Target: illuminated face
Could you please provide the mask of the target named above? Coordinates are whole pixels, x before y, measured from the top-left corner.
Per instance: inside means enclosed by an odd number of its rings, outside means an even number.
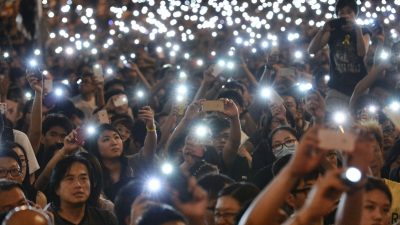
[[[196,143],[195,137],[191,136],[193,135],[188,135],[185,141],[185,144],[183,150],[183,154],[185,161],[189,162],[190,161],[194,159],[201,159],[204,155],[205,149],[203,145],[200,145]]]
[[[0,200],[1,198],[0,205],[0,214],[7,212],[11,210],[16,207],[26,205],[28,204],[27,200],[23,192],[20,188],[13,188],[10,190],[4,191],[0,191]]]
[[[366,192],[365,194],[362,213],[361,220],[360,224],[367,225],[385,225],[389,224],[390,218],[390,209],[391,205],[388,197],[381,191],[376,189],[371,191]]]
[[[120,135],[123,142],[124,142],[128,139],[129,139],[131,135],[131,131],[128,128],[121,124],[116,124],[115,127],[118,131]]]
[[[0,178],[2,178],[14,181],[19,183],[22,184],[23,180],[23,179],[20,166],[19,166],[17,161],[15,159],[8,157],[0,157],[0,170],[1,176]]]
[[[374,142],[373,146],[374,150],[374,155],[373,160],[370,165],[371,170],[373,175],[376,177],[380,177],[380,172],[383,166],[384,162],[382,149],[380,147],[377,141],[375,139]]]
[[[90,180],[88,170],[84,164],[78,162],[74,162],[71,166],[61,181],[56,193],[60,197],[61,204],[66,203],[74,205],[80,205],[85,204],[88,199],[90,195]]]
[[[24,179],[27,173],[27,159],[25,157],[24,153],[22,149],[18,147],[16,147],[13,149],[14,151],[18,156],[21,162],[22,166],[21,170],[21,174],[22,180]]]
[[[97,142],[99,151],[100,154],[103,159],[114,159],[120,157],[122,153],[123,149],[123,144],[122,140],[120,136],[117,132],[109,130],[106,130],[102,132],[102,133],[99,137]]]
[[[284,96],[281,98],[283,98],[285,106],[286,109],[290,111],[291,114],[295,117],[297,113],[297,105],[295,99],[291,96]]]

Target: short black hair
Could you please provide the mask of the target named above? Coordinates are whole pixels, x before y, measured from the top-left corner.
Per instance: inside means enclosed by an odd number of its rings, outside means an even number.
[[[243,98],[241,94],[234,90],[227,90],[222,92],[218,95],[218,99],[223,98],[225,98],[233,100],[236,104],[242,108],[244,107],[244,102]]]
[[[52,172],[50,177],[49,188],[50,193],[49,196],[51,201],[52,207],[56,211],[60,210],[60,203],[61,205],[60,197],[56,193],[62,181],[67,173],[74,163],[80,163],[84,165],[87,169],[90,182],[90,194],[86,204],[91,205],[96,205],[98,200],[94,195],[95,194],[94,189],[95,188],[94,181],[94,176],[92,167],[88,160],[81,156],[75,155],[69,155],[58,162]]]
[[[119,95],[124,95],[128,96],[126,92],[121,90],[110,90],[106,92],[105,95],[105,102],[109,102],[108,101],[112,96]]]
[[[104,86],[104,90],[107,92],[108,92],[110,88],[114,85],[120,85],[124,87],[125,87],[125,83],[122,81],[118,79],[114,79],[107,81]]]
[[[54,114],[56,113],[47,115],[43,121],[42,126],[42,134],[46,134],[52,127],[54,127],[58,126],[63,128],[66,132],[66,133],[70,133],[72,131],[73,127],[73,125],[69,119],[65,116],[61,114]]]
[[[170,206],[163,204],[159,204],[161,205],[156,205],[152,206],[145,211],[142,216],[138,223],[138,225],[161,225],[168,222],[176,221],[180,221],[188,225],[187,221],[183,215],[179,212]]]
[[[291,127],[287,126],[282,126],[278,127],[271,131],[270,135],[269,133],[268,142],[269,146],[272,146],[272,139],[275,134],[280,131],[287,131],[293,135],[298,141],[298,136],[296,130]]]
[[[355,0],[338,0],[335,6],[335,12],[337,16],[339,12],[339,11],[345,7],[347,6],[348,7],[352,9],[357,16],[358,12],[358,6]]]
[[[201,177],[198,181],[198,185],[204,189],[208,194],[208,197],[212,199],[217,197],[218,193],[227,185],[233,184],[235,181],[231,178],[225,175],[221,174],[208,174]]]
[[[22,169],[22,163],[19,157],[15,151],[10,148],[5,148],[0,150],[0,158],[11,158],[15,160],[18,164],[20,168],[21,171]]]
[[[121,188],[115,198],[115,204],[114,211],[120,225],[126,224],[125,223],[125,218],[129,216],[131,211],[131,206],[132,204],[135,200],[143,191],[143,183],[137,180],[133,180]]]
[[[211,129],[212,136],[215,137],[222,131],[230,128],[231,125],[229,120],[223,117],[217,116],[211,116],[207,119],[207,123]]]
[[[388,199],[391,205],[393,200],[391,192],[389,188],[385,183],[383,180],[377,179],[372,177],[368,177],[367,180],[367,182],[365,186],[365,191],[368,192],[375,190],[378,190],[384,193]]]
[[[226,187],[219,192],[218,197],[229,196],[236,200],[239,204],[241,207],[250,202],[259,194],[260,190],[258,187],[251,183],[245,182],[238,182],[230,185]]]
[[[0,192],[10,191],[11,190],[15,188],[19,188],[22,192],[23,190],[22,185],[14,181],[2,178],[0,180]]]

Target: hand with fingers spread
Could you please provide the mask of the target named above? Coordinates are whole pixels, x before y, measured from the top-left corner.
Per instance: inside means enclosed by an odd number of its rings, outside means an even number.
[[[153,129],[155,128],[154,119],[154,113],[150,106],[145,106],[140,109],[139,110],[138,119],[139,119],[143,120],[146,124],[147,129]]]
[[[315,91],[314,92],[310,92],[306,97],[306,101],[305,105],[306,111],[312,115],[316,123],[322,123],[325,117],[325,101],[324,99],[319,92]]]

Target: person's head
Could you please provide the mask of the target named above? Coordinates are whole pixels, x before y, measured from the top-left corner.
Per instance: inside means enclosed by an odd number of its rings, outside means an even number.
[[[373,137],[374,156],[372,162],[370,163],[370,167],[374,176],[376,177],[380,177],[381,170],[383,166],[384,162],[383,151],[383,134],[381,129],[378,123],[370,121],[369,122],[365,122],[361,124],[364,129],[365,127],[365,131],[372,135],[372,139]]]
[[[90,152],[94,154],[99,160],[101,162],[105,160],[116,159],[121,157],[123,152],[123,143],[120,135],[117,129],[112,126],[108,124],[103,124],[96,128],[96,133],[90,138],[89,143],[89,148]]]
[[[29,206],[21,206],[15,208],[7,214],[5,219],[3,223],[3,225],[50,225],[52,224],[51,220],[47,214],[43,211],[39,209]]]
[[[124,142],[131,138],[132,136],[132,132],[134,124],[133,120],[128,116],[121,115],[117,115],[117,116],[112,117],[112,126],[114,126],[118,131],[121,136],[122,141]]]
[[[259,193],[259,189],[255,185],[248,183],[240,182],[242,183],[235,183],[228,186],[221,190],[218,195],[217,202],[215,208],[214,214],[215,224],[218,225],[234,225],[238,219],[237,216],[241,210],[241,208],[254,199]]]
[[[211,131],[213,140],[213,145],[217,150],[221,152],[228,141],[230,136],[230,122],[228,119],[221,117],[217,116],[213,116],[208,119],[208,123],[210,126]]]
[[[60,160],[56,165],[52,172],[49,185],[50,195],[52,205],[56,211],[60,210],[63,206],[78,207],[84,207],[86,204],[95,205],[97,201],[93,195],[94,181],[93,171],[89,162],[83,157],[75,155],[70,155]]]
[[[105,102],[112,107],[110,110],[112,113],[119,114],[126,114],[126,113],[129,108],[129,99],[127,93],[124,91],[123,91],[115,89],[113,90],[111,90],[105,93]]]
[[[14,208],[20,206],[26,205],[29,203],[28,202],[22,189],[22,186],[18,183],[14,181],[6,179],[0,179],[0,200],[1,198],[0,205],[0,222],[1,222],[8,212]]]
[[[2,178],[12,180],[19,183],[21,185],[24,179],[22,175],[22,164],[17,154],[11,149],[3,149],[1,150],[0,151],[0,178]]]
[[[18,156],[20,160],[21,164],[21,175],[23,179],[22,185],[23,183],[24,187],[26,185],[30,185],[30,175],[29,177],[30,171],[29,164],[26,152],[24,148],[20,145],[16,143],[13,143],[9,144],[9,149],[12,149]]]
[[[363,203],[361,220],[360,224],[367,225],[383,225],[390,224],[390,211],[392,203],[392,195],[389,189],[385,183],[381,180],[373,178],[368,178],[367,182],[365,186],[365,193]]]
[[[288,154],[290,154],[294,152],[298,143],[297,135],[295,130],[293,128],[285,126],[283,126],[275,129],[271,132],[268,140],[273,154],[277,159]]]
[[[380,122],[382,131],[383,133],[383,151],[386,152],[390,150],[395,143],[399,136],[399,133],[392,122],[391,121],[391,120],[384,116]]]
[[[120,225],[129,225],[130,223],[130,218],[131,206],[132,204],[135,200],[143,191],[143,183],[135,180],[130,182],[123,187],[118,191],[118,193],[115,198],[114,205],[114,211]]]
[[[208,196],[208,203],[206,215],[207,225],[214,225],[214,212],[218,194],[221,190],[229,185],[234,183],[234,180],[225,175],[221,174],[207,174],[198,180],[198,185],[204,189],[207,192]]]
[[[125,86],[124,82],[118,79],[113,79],[111,80],[106,82],[104,86],[104,91],[107,92],[111,90],[118,90],[125,91]]]
[[[358,8],[357,4],[355,0],[338,0],[335,7],[335,11],[336,15],[340,18],[354,18],[357,16],[358,12]]]
[[[153,205],[151,206],[145,211],[137,224],[140,225],[187,225],[188,223],[185,217],[179,212],[170,206],[165,204],[162,204],[158,205]]]
[[[41,144],[42,142],[44,149],[48,149],[52,146],[60,144],[64,143],[63,142],[65,137],[71,132],[73,128],[72,124],[68,118],[60,114],[48,114],[43,121],[42,126],[42,133]]]
[[[379,102],[374,96],[370,95],[361,95],[355,102],[354,106],[353,115],[357,121],[366,121],[371,120],[378,121],[379,119],[379,110],[381,106]]]
[[[312,187],[315,183],[321,173],[321,169],[317,169],[305,175],[303,178],[296,181],[291,190],[289,195],[287,195],[285,203],[295,210],[299,210],[304,204],[308,194]],[[279,173],[289,162],[292,156],[293,155],[287,155],[274,162],[272,169],[275,178]]]
[[[93,73],[88,72],[84,72],[81,77],[81,82],[79,85],[79,90],[81,94],[86,95],[91,94],[95,92],[95,86],[93,78],[94,77]]]

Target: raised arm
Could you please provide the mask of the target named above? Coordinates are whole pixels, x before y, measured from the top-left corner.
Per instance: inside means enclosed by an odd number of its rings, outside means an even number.
[[[31,74],[27,74],[27,79],[31,87],[35,92],[34,99],[32,107],[30,124],[28,132],[28,137],[30,141],[35,154],[37,153],[40,145],[41,134],[42,130],[42,96],[43,92],[42,85],[41,81],[38,78]]]
[[[79,145],[75,143],[75,139],[77,135],[77,134],[76,130],[73,130],[70,134],[66,136],[64,140],[64,144],[63,148],[56,152],[52,158],[48,163],[36,181],[34,185],[36,189],[42,191],[46,191],[46,188],[50,180],[50,178],[52,171],[56,165],[60,160],[66,156],[71,154],[79,150]]]
[[[194,101],[204,98],[209,88],[213,83],[216,79],[212,74],[212,67],[211,67],[204,71],[203,75],[203,79],[201,83],[200,87],[197,92],[195,96]]]
[[[327,45],[330,37],[331,31],[333,31],[333,28],[331,28],[329,21],[324,24],[324,25],[317,33],[312,40],[308,48],[308,52],[311,54],[315,54],[320,50],[326,45]]]
[[[241,129],[239,117],[238,109],[234,102],[232,100],[228,99],[224,99],[224,103],[225,107],[224,112],[228,117],[230,120],[231,125],[230,128],[230,133],[228,142],[225,145],[223,149],[222,156],[223,154],[223,160],[226,166],[229,168],[232,166],[235,159],[237,157],[240,144],[241,136]]]
[[[142,108],[139,111],[138,119],[145,121],[146,125],[147,134],[144,142],[143,153],[146,158],[152,158],[155,156],[157,145],[157,138],[156,127],[154,123],[154,113],[150,107],[146,106]]]
[[[311,127],[304,135],[290,161],[287,166],[283,168],[276,178],[261,192],[246,211],[239,223],[241,225],[264,225],[268,221],[272,221],[276,216],[279,209],[283,204],[292,187],[295,185],[296,181],[306,174],[313,170],[318,166],[319,166],[323,155],[320,149],[317,148],[319,142],[317,137],[318,127]]]

